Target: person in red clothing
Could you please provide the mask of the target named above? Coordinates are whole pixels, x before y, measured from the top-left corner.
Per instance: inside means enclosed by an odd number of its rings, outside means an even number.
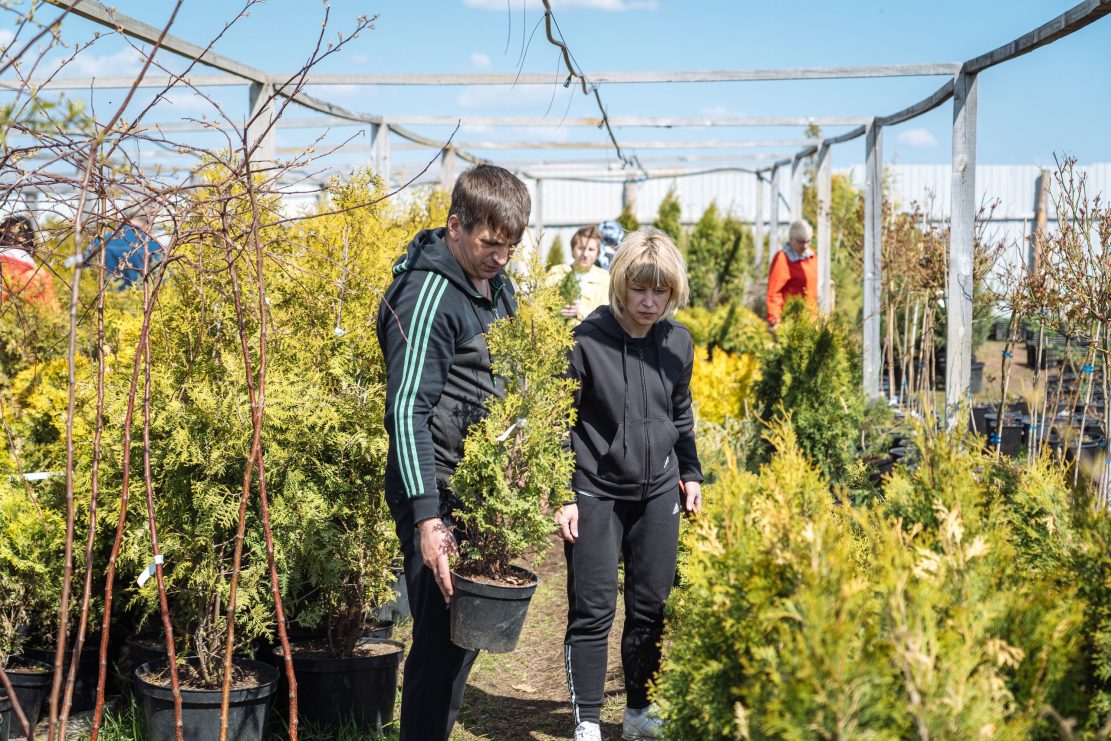
[[[11,216],[0,223],[0,304],[18,298],[28,302],[39,303],[54,309],[58,307],[51,275],[44,266],[36,264],[31,256],[34,251],[34,233],[30,220],[23,216]]]
[[[790,224],[787,243],[772,259],[768,277],[766,307],[768,327],[773,330],[778,327],[784,305],[789,297],[800,295],[813,310],[817,312],[817,262],[815,254],[810,248],[813,237],[813,230],[805,220],[796,220]]]

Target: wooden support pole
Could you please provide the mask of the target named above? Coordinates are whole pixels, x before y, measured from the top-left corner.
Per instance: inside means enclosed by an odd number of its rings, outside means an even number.
[[[544,228],[544,217],[543,178],[536,178],[535,183],[535,191],[533,200],[534,222],[534,232],[535,246],[542,259],[544,254],[540,253],[541,245]]]
[[[832,311],[831,256],[832,241],[831,236],[831,166],[830,147],[824,144],[819,151],[818,158],[816,206],[817,210],[816,246],[818,265],[818,302],[821,313],[826,316]]]
[[[456,156],[453,148],[448,147],[441,155],[440,182],[440,188],[446,192],[450,193],[455,180],[456,162]]]
[[[273,162],[276,158],[276,149],[273,123],[274,111],[274,91],[273,84],[252,82],[249,87],[249,112],[248,141],[253,145],[257,144],[253,159],[261,163]]]
[[[1040,270],[1041,260],[1040,246],[1037,237],[1038,233],[1044,233],[1047,223],[1047,206],[1049,199],[1050,178],[1047,170],[1042,169],[1036,183],[1035,208],[1035,216],[1032,233],[1028,235],[1029,245],[1028,270],[1032,276]]]
[[[789,196],[790,200],[790,212],[792,221],[802,219],[802,182],[804,174],[803,157],[796,155],[793,159],[791,165],[790,192]]]
[[[882,228],[883,176],[882,153],[882,127],[873,122],[867,129],[866,138],[864,253],[863,280],[863,389],[866,399],[875,399],[881,397],[881,330]]]
[[[384,187],[389,188],[391,179],[390,164],[390,126],[384,122],[375,126],[374,147],[374,171],[382,179]]]
[[[770,220],[768,253],[767,257],[769,266],[775,254],[781,246],[779,235],[780,179],[780,166],[776,165],[772,167],[771,176],[770,199]]]
[[[976,159],[977,75],[962,71],[957,75],[954,89],[952,191],[949,266],[947,298],[946,387],[946,410],[951,425],[962,423],[955,416],[958,406],[967,399],[970,385],[972,352],[974,238],[976,209],[975,176]]]
[[[762,174],[758,172],[756,176],[755,209],[753,230],[754,242],[754,272],[758,280],[763,275],[764,255],[765,221],[764,198],[765,183]]]

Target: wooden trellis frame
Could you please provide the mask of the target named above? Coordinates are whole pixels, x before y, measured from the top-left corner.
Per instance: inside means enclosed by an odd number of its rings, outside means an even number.
[[[975,216],[976,123],[979,73],[1063,38],[1111,13],[1111,0],[1086,0],[1021,37],[961,64],[950,63],[704,71],[592,73],[594,84],[638,84],[864,78],[941,75],[949,78],[937,91],[920,101],[889,116],[851,118],[609,119],[610,125],[676,127],[712,126],[835,125],[857,125],[851,131],[804,145],[793,155],[756,170],[757,213],[754,228],[760,245],[764,232],[764,183],[771,180],[769,231],[773,250],[778,238],[780,219],[779,188],[784,168],[792,167],[789,204],[794,218],[801,210],[802,160],[817,154],[819,207],[817,223],[821,307],[829,311],[829,231],[830,155],[833,146],[864,136],[866,161],[863,354],[864,358],[863,392],[870,398],[879,398],[881,363],[879,296],[882,276],[882,129],[911,120],[953,99],[953,179],[947,310],[947,348],[946,403],[950,412],[968,397],[971,364],[973,231]],[[444,148],[444,143],[409,130],[408,125],[445,125],[461,119],[429,116],[385,117],[354,112],[302,92],[283,92],[290,76],[272,75],[167,34],[161,47],[225,73],[190,77],[191,85],[250,85],[251,112],[272,108],[275,96],[283,96],[329,117],[327,125],[358,124],[370,126],[374,167],[388,177],[390,166],[390,133],[421,147]],[[306,85],[466,85],[553,84],[552,75],[487,73],[379,74],[311,74]],[[110,10],[95,0],[47,0],[56,6],[149,43],[157,39],[162,30]],[[50,87],[130,87],[135,80],[110,78],[99,80],[51,80]],[[469,162],[485,161],[463,147],[449,146],[442,154],[442,177],[451,177],[456,158]],[[534,125],[534,119],[497,119],[481,117],[485,125]],[[276,156],[271,135],[259,153],[263,159]],[[173,79],[149,77],[141,85],[164,87]],[[602,119],[584,118],[570,121],[573,126],[599,125]],[[710,142],[725,150],[738,147],[738,141]],[[763,265],[765,255],[759,246],[756,254],[757,270]],[[551,143],[535,143],[531,148],[554,148]],[[518,172],[537,180],[523,167]],[[561,179],[547,173],[540,178]]]

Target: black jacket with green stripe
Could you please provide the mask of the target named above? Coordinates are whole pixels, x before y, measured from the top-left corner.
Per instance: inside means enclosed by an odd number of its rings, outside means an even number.
[[[444,228],[420,231],[393,268],[394,279],[384,295],[377,322],[377,335],[388,369],[385,424],[390,440],[385,482],[387,497],[408,499],[416,522],[445,514],[451,505],[447,485],[463,453],[464,437],[469,426],[486,415],[485,402],[492,395],[504,395],[504,381],[493,376],[484,333],[494,320],[513,314],[516,308],[512,285],[503,272],[490,281],[493,302],[479,294],[443,241]]]

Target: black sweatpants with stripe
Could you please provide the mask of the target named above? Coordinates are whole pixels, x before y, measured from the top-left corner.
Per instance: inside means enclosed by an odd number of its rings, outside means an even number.
[[[399,497],[386,495],[394,519],[404,558],[404,569],[413,624],[412,640],[404,670],[400,719],[400,741],[430,741],[447,740],[459,714],[468,675],[479,652],[458,647],[450,640],[450,609],[436,583],[432,570],[425,565],[421,554],[419,530],[416,529],[410,504],[402,493]]]
[[[679,487],[643,501],[616,500],[580,494],[578,498],[578,539],[564,545],[568,571],[568,620],[564,657],[576,723],[598,720],[604,698],[608,636],[615,616],[618,585],[618,556],[624,559],[625,622],[620,646],[628,708],[639,709],[648,706],[647,685],[659,668],[665,604],[674,583],[681,507]]]

